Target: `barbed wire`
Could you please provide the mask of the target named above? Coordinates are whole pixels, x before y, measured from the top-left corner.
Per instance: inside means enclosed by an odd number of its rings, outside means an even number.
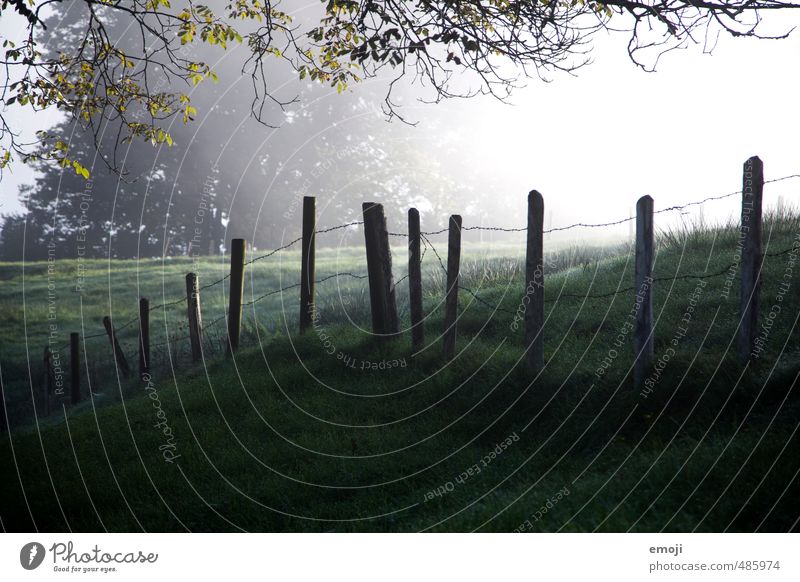
[[[303,240],[303,237],[301,236],[284,245],[252,259],[244,263],[245,266],[252,264],[256,262],[270,257],[283,250],[290,248]],[[315,236],[346,228],[363,224],[363,221],[352,221],[352,222],[323,229],[314,231]]]
[[[563,293],[559,294],[557,298],[545,299],[545,303],[553,303],[565,299],[602,299],[611,297],[622,294],[631,292],[636,290],[636,286],[628,286],[614,291],[595,294],[585,294]],[[732,268],[738,266],[740,262],[733,262],[718,271],[708,274],[687,274],[668,277],[653,277],[652,282],[670,282],[678,280],[693,279],[709,279],[719,277],[729,273]],[[517,312],[503,308],[498,305],[493,305],[479,296],[472,289],[462,286],[458,287],[469,294],[482,304],[493,310],[513,314]],[[798,250],[800,247],[794,246],[783,250],[771,253],[766,253],[762,254],[762,258],[782,256]]]
[[[205,324],[201,328],[202,331],[209,329],[221,321],[225,320],[226,319],[228,314],[226,313],[216,318],[210,322]]]
[[[266,293],[252,300],[242,304],[243,308],[253,305],[266,298],[295,288],[300,287],[301,283],[295,283]],[[343,277],[350,277],[358,279],[366,279],[369,275],[362,275],[349,272],[339,272],[324,277],[320,279],[315,280],[315,284],[320,284],[334,278]],[[151,345],[151,349],[189,339],[192,335],[185,335],[174,338],[168,338],[164,341]],[[225,313],[200,328],[204,332],[223,320],[227,319],[229,313]]]
[[[792,252],[798,249],[797,245],[783,250],[772,253],[766,253],[762,256],[767,257],[771,257],[780,256],[791,253]]]
[[[545,303],[552,303],[564,299],[603,299],[630,292],[635,291],[636,286],[630,286],[608,292],[593,294],[562,293],[557,298],[545,299]],[[734,262],[713,273],[694,274],[687,274],[668,277],[654,277],[652,282],[670,282],[678,280],[695,279],[711,279],[729,273],[731,268],[735,267],[740,263]],[[515,311],[491,303],[481,297],[473,289],[459,284],[459,289],[467,293],[479,303],[493,311],[515,315]],[[295,283],[263,294],[250,301],[243,303],[242,307],[251,306],[266,298],[300,287],[301,283]],[[332,279],[342,277],[349,277],[361,280],[367,279],[369,275],[357,274],[350,272],[338,272],[316,280],[314,284],[320,284]],[[442,269],[446,275],[446,269],[440,256],[434,245],[429,241],[425,235],[421,235],[424,247],[420,260],[421,264],[428,247],[435,254]],[[172,343],[176,343],[190,338],[190,334],[174,338],[167,337],[164,341],[151,345],[151,350]],[[782,256],[798,250],[798,247],[794,246],[780,251],[762,254],[764,258]],[[204,332],[228,317],[227,312],[201,327]],[[102,337],[107,337],[107,332],[101,332],[82,337],[86,340]],[[183,302],[183,299],[154,306],[149,311]],[[116,334],[140,318],[136,317],[114,330]],[[409,277],[407,273],[393,285],[393,290]],[[65,344],[60,350],[65,350],[71,344]]]
[[[352,222],[315,231],[315,235],[323,234],[353,226],[363,225],[365,223],[362,221],[352,221]]]
[[[409,275],[407,274],[406,274],[397,281],[394,283],[392,287],[393,291],[404,281],[407,279],[408,279]]]
[[[268,297],[299,287],[301,283],[296,283],[263,294],[252,300],[242,304],[243,308],[254,304]],[[368,275],[363,275],[350,272],[339,272],[324,277],[320,279],[315,280],[315,284],[320,284],[334,278],[343,277],[349,277],[362,280],[368,278]],[[181,299],[151,307],[149,311],[180,303],[185,302],[185,297]],[[114,329],[114,333],[118,333],[140,319],[138,316],[128,321],[124,324]],[[159,343],[151,345],[151,348],[160,347],[174,341],[181,341],[191,336],[187,336],[180,338],[169,339]],[[108,333],[106,331],[83,336],[83,340],[87,340],[102,337],[107,337]],[[227,317],[227,313],[200,328],[206,330]],[[69,342],[57,350],[64,350],[70,346]]]
[[[274,290],[266,293],[249,302],[243,303],[243,307],[252,305],[267,297],[281,293],[301,286],[301,283],[296,283],[291,285]],[[315,284],[320,284],[334,278],[343,277],[350,277],[358,279],[364,279],[368,278],[368,275],[362,275],[349,272],[338,272],[314,281]]]
[[[446,277],[447,269],[441,256],[428,237],[449,232],[449,227],[434,231],[421,231],[420,236],[423,247],[420,259],[421,264],[429,248],[433,252]],[[600,228],[620,225],[635,220],[635,215],[622,219],[601,223],[575,223],[570,225],[543,230],[543,234],[563,231],[579,228]],[[678,211],[691,207],[736,196],[743,192],[739,190],[721,195],[711,196],[698,200],[657,210],[654,214]],[[291,241],[245,262],[245,266],[251,265],[292,247],[303,240],[301,236]],[[600,299],[635,290],[635,287],[627,287],[613,292],[589,295],[571,294],[562,294],[560,298]],[[468,226],[461,229],[466,231],[525,232],[527,227]],[[684,275],[668,278],[654,278],[654,281],[663,281],[693,278],[711,278],[721,276],[738,263],[732,263],[719,272],[707,275]],[[268,297],[299,287],[301,283],[297,283],[268,292],[244,304],[243,307],[252,305]],[[315,231],[315,236],[364,224],[362,220],[342,224]],[[515,312],[488,303],[468,287],[458,286],[487,307],[509,313]],[[149,307],[148,313],[184,303],[186,298],[182,297]],[[368,276],[346,272],[330,275],[314,282],[322,283],[333,278],[347,276],[364,280]],[[209,289],[223,283],[231,277],[230,273],[210,283],[198,287],[198,291]],[[137,315],[114,329],[116,334],[133,325],[141,318]],[[800,174],[793,174],[764,181],[764,185],[799,178]],[[106,331],[83,336],[83,341],[108,336]],[[776,256],[792,252],[794,247],[775,253],[766,253],[765,257]],[[408,238],[407,233],[389,232],[388,236]],[[407,273],[393,285],[393,290],[409,277]],[[223,316],[207,325],[210,327],[227,316]],[[66,344],[61,350],[66,349],[70,344]]]
[[[636,286],[629,286],[611,291],[599,293],[562,293],[554,298],[544,298],[545,302],[550,304],[569,299],[591,300],[604,299],[636,291]],[[671,276],[653,277],[652,282],[672,282],[680,280],[702,280],[715,278],[731,273],[740,263],[734,262],[713,273],[689,274]],[[429,249],[433,252],[446,278],[447,272],[444,261],[429,237],[449,232],[449,227],[433,231],[420,231],[420,241],[423,246],[420,258],[421,265]],[[577,223],[543,230],[542,235],[579,228],[602,228],[620,225],[636,220],[636,216],[629,217],[602,223]],[[742,194],[741,190],[705,198],[657,210],[652,214],[659,214],[678,211]],[[458,289],[468,294],[480,305],[495,312],[516,315],[517,311],[505,308],[500,304],[494,305],[469,287],[459,284]],[[248,266],[271,257],[293,247],[304,239],[299,237],[281,246],[246,261],[243,266]],[[511,233],[527,232],[527,227],[480,226],[462,227],[463,231],[489,231]],[[149,345],[150,349],[154,350],[191,339],[191,334],[172,336],[167,333],[162,341]],[[243,304],[242,307],[251,306],[269,297],[300,287],[299,282],[263,294]],[[317,285],[335,278],[349,277],[361,280],[368,279],[368,275],[340,271],[314,281]],[[187,300],[184,296],[148,307],[148,313],[182,304]],[[364,224],[364,221],[352,221],[347,223],[314,231],[315,236]],[[116,335],[132,326],[140,320],[141,313],[119,325],[112,328],[111,332]],[[207,334],[211,328],[228,319],[227,311],[202,326],[200,331]],[[796,245],[779,251],[762,254],[762,261],[769,257],[776,257],[800,251],[800,247]],[[198,291],[210,289],[229,280],[232,275],[228,273],[210,283],[198,287]],[[109,331],[105,331],[82,336],[83,341],[109,337]],[[792,174],[763,182],[767,184],[800,178],[800,174]],[[117,339],[124,349],[139,353],[141,346],[137,340],[138,348],[132,348],[130,341]],[[393,291],[410,277],[408,273],[392,284]],[[390,237],[409,238],[407,233],[387,232]],[[216,335],[203,338],[213,350]],[[72,346],[69,342],[53,350],[64,351]],[[174,331],[179,332],[187,326],[179,326]],[[46,349],[52,353],[49,344]]]
[[[245,266],[252,264],[256,262],[270,257],[281,251],[289,248],[301,241],[303,237],[299,237],[282,246],[272,250],[267,253],[254,258],[244,263]]]
[[[459,285],[459,289],[464,291],[471,295],[477,301],[490,309],[511,314],[515,314],[517,312],[498,306],[500,305],[493,305],[479,296],[471,289],[467,287]]]
[[[602,223],[576,223],[561,227],[555,227],[541,231],[546,234],[580,228],[600,228],[620,225],[635,220],[637,216],[629,216],[629,217]],[[710,196],[703,199],[669,207],[655,211],[653,214],[658,214],[683,210],[690,207],[704,204],[708,202],[721,200],[742,194],[741,189],[737,191],[717,196]],[[522,232],[527,231],[527,227],[500,227],[470,226],[468,227],[462,227],[461,231],[470,231],[474,230],[487,231],[514,232]],[[794,174],[764,181],[764,184],[775,183],[791,179],[800,178],[800,174]],[[424,231],[422,234],[430,236],[442,234],[448,232],[450,228],[444,228],[436,231]],[[396,236],[402,236],[397,233]]]
[[[230,272],[221,278],[211,283],[198,287],[198,292],[215,286],[222,283],[226,280],[230,278]],[[182,297],[180,301],[185,300]]]
[[[441,258],[441,257],[435,247],[427,237],[427,235],[421,233],[421,238],[426,244],[426,248],[429,247],[436,257],[442,269],[446,276],[447,270],[445,266]]]

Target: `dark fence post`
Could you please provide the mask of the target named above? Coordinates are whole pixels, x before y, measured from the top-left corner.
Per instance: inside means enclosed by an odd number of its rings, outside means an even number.
[[[408,212],[409,258],[408,266],[409,294],[412,344],[413,348],[421,348],[424,342],[423,304],[422,299],[421,256],[421,249],[420,218],[418,210],[411,207]]]
[[[526,361],[529,369],[534,373],[538,373],[544,368],[544,343],[543,339],[544,315],[544,289],[543,234],[544,204],[542,195],[538,191],[534,190],[528,194],[528,203],[525,296],[528,300],[525,311],[525,340],[527,348]]]
[[[198,276],[194,273],[187,273],[186,278],[186,288],[187,306],[188,322],[192,359],[193,363],[202,360],[202,336],[201,338],[202,325]]]
[[[230,354],[238,349],[241,331],[242,309],[244,286],[244,268],[246,248],[246,241],[243,239],[232,239],[230,275],[230,288],[228,322],[228,349]]]
[[[445,314],[445,327],[443,341],[443,347],[444,357],[448,360],[452,359],[455,355],[458,306],[459,274],[460,270],[461,239],[462,219],[460,215],[451,215],[449,219],[447,267],[447,280]]]
[[[400,331],[395,298],[395,292],[392,281],[392,264],[385,218],[382,205],[371,202],[367,202],[362,205],[364,224],[366,254],[367,258],[373,333],[384,337],[395,336]]]
[[[70,333],[70,361],[71,383],[71,402],[73,405],[79,403],[81,399],[80,374],[80,338],[77,332]]]
[[[144,378],[150,374],[150,344],[149,321],[149,313],[150,311],[149,300],[143,297],[139,301],[139,368],[140,378]]]
[[[745,363],[750,360],[758,325],[758,318],[760,291],[760,273],[762,261],[761,235],[762,229],[762,198],[764,181],[763,172],[763,162],[755,155],[744,162],[743,173],[742,206],[741,215],[741,238],[743,243],[741,269],[740,314],[741,318],[737,340],[737,352],[740,362]]]
[[[50,402],[53,391],[53,373],[51,359],[51,352],[49,347],[45,347],[43,356],[44,370],[44,376],[42,400],[43,408],[43,413],[46,417],[50,414],[51,402]]]
[[[311,327],[314,313],[315,245],[315,230],[316,226],[315,209],[315,198],[311,196],[304,196],[303,201],[302,230],[302,240],[300,306],[299,328],[301,333]]]
[[[637,389],[641,388],[647,376],[650,372],[654,353],[653,315],[652,300],[652,270],[654,255],[653,201],[650,196],[642,196],[637,203],[635,265],[636,315],[634,333],[634,382]]]
[[[130,375],[130,368],[126,358],[117,337],[110,318],[108,315],[103,318],[103,323],[110,341],[114,355],[115,361],[125,377]]]

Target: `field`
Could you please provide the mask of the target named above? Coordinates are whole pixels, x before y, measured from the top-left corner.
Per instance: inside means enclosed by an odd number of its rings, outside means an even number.
[[[800,506],[797,378],[800,371],[799,296],[794,252],[800,225],[798,217],[784,213],[765,220],[763,285],[761,321],[767,323],[761,356],[744,368],[733,357],[738,313],[738,278],[726,268],[736,260],[737,230],[706,227],[660,233],[655,273],[656,367],[647,391],[634,390],[630,376],[632,353],[625,326],[632,304],[633,257],[627,246],[562,250],[547,257],[545,371],[535,378],[525,369],[522,331],[513,324],[523,293],[518,246],[508,245],[487,253],[477,245],[465,248],[456,359],[441,360],[442,278],[438,257],[425,254],[426,349],[414,353],[407,337],[387,345],[370,340],[367,282],[346,275],[318,286],[319,321],[306,335],[296,334],[297,289],[272,295],[246,308],[245,347],[231,360],[222,355],[223,322],[206,330],[207,361],[192,367],[186,354],[184,303],[153,311],[154,344],[166,341],[150,381],[118,378],[106,337],[88,339],[84,349],[94,396],[80,406],[34,421],[31,395],[39,389],[42,351],[47,341],[48,283],[56,288],[58,343],[66,343],[68,332],[102,333],[101,317],[110,313],[120,326],[136,315],[136,296],[147,295],[154,305],[182,297],[185,271],[199,271],[201,285],[223,278],[228,268],[220,259],[173,259],[167,262],[57,262],[49,282],[47,264],[0,264],[2,329],[0,363],[12,430],[0,440],[0,517],[4,530],[77,531],[471,531],[797,531]],[[247,272],[246,302],[297,282],[299,269],[296,250],[254,263]],[[365,274],[362,250],[350,247],[318,252],[318,278],[338,272]],[[224,316],[225,283],[202,292],[204,322]],[[120,331],[130,362],[135,363],[135,324]],[[404,275],[404,248],[394,252],[396,278]],[[405,291],[398,287],[401,318],[407,323]],[[78,270],[84,275],[82,295],[74,291]]]

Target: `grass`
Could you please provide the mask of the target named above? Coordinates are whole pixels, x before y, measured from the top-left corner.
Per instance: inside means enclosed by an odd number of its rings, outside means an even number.
[[[462,291],[457,357],[449,364],[441,360],[441,270],[435,257],[425,256],[426,348],[416,354],[405,338],[386,346],[369,339],[365,281],[319,288],[320,319],[312,332],[295,335],[296,292],[270,297],[249,314],[247,342],[234,360],[211,356],[204,366],[160,365],[149,384],[136,380],[96,384],[102,396],[32,426],[18,403],[18,424],[0,442],[0,458],[6,478],[0,486],[0,519],[5,530],[148,531],[468,531],[786,531],[797,528],[800,460],[796,454],[799,405],[795,388],[800,367],[800,339],[795,324],[800,308],[796,282],[780,295],[792,254],[767,257],[763,271],[762,322],[780,304],[760,357],[744,369],[734,360],[738,278],[726,299],[726,274],[701,280],[693,275],[721,273],[736,258],[736,229],[699,225],[660,234],[655,277],[677,278],[655,286],[656,357],[667,362],[645,394],[632,387],[630,338],[623,332],[634,294],[589,298],[632,285],[633,258],[627,248],[565,249],[547,258],[546,370],[536,379],[525,370],[522,332],[511,325],[523,294],[519,254],[511,247],[489,254],[465,248],[464,285],[497,311]],[[121,319],[132,314],[137,285],[152,298],[179,296],[187,261],[174,260],[165,265],[124,262],[93,266],[83,305],[93,322],[112,307]],[[297,255],[282,255],[282,260],[256,262],[249,284],[254,296],[297,279]],[[19,327],[3,327],[2,377],[5,391],[27,364]],[[791,248],[800,226],[797,216],[786,213],[766,219],[764,237],[767,254]],[[345,270],[364,272],[358,249],[320,252],[318,276]],[[18,291],[3,286],[3,314],[9,322],[15,297],[19,311],[20,266],[3,264],[0,272]],[[26,297],[46,288],[46,265],[25,265]],[[223,284],[203,296],[204,319],[224,313]],[[198,264],[202,283],[224,273],[222,264],[204,259]],[[66,330],[79,322],[79,311],[58,316]],[[180,305],[163,330],[179,334]],[[25,311],[29,331],[47,311]],[[14,392],[24,401],[26,378]],[[400,296],[401,317],[406,321],[406,301]],[[60,264],[67,279],[72,265]]]

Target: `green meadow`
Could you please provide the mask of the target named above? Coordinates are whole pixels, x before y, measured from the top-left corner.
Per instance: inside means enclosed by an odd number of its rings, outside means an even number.
[[[659,233],[654,292],[656,366],[645,390],[634,389],[631,374],[633,355],[627,324],[633,303],[633,251],[626,245],[561,249],[546,255],[545,370],[536,377],[526,369],[522,326],[516,323],[524,294],[521,245],[464,246],[456,357],[449,363],[442,358],[444,244],[437,240],[438,259],[429,248],[423,261],[426,346],[413,350],[407,333],[392,342],[376,342],[369,333],[369,299],[366,280],[342,274],[318,284],[315,328],[298,335],[298,290],[290,287],[299,281],[299,252],[283,251],[247,266],[245,299],[246,305],[243,346],[232,358],[224,355],[227,281],[202,290],[205,361],[192,365],[186,339],[185,272],[196,271],[203,286],[227,274],[225,258],[75,262],[0,264],[0,374],[12,429],[0,437],[0,519],[5,530],[99,531],[796,531],[800,507],[797,379],[800,368],[798,250],[799,217],[784,211],[765,219],[762,282],[760,354],[744,367],[735,359],[739,280],[735,266],[739,232],[733,227],[696,226]],[[150,313],[155,362],[150,378],[124,377],[115,369],[107,337],[87,338],[82,346],[84,380],[92,386],[79,406],[56,405],[52,415],[41,416],[42,353],[55,324],[56,348],[64,347],[72,330],[89,336],[103,332],[101,317],[111,314],[132,367],[136,364],[137,323],[137,297],[147,296],[153,305],[176,302]],[[346,246],[317,252],[317,279],[340,273],[365,275],[363,249]],[[400,321],[409,326],[405,280],[397,288]],[[395,279],[405,276],[405,248],[394,248]]]

